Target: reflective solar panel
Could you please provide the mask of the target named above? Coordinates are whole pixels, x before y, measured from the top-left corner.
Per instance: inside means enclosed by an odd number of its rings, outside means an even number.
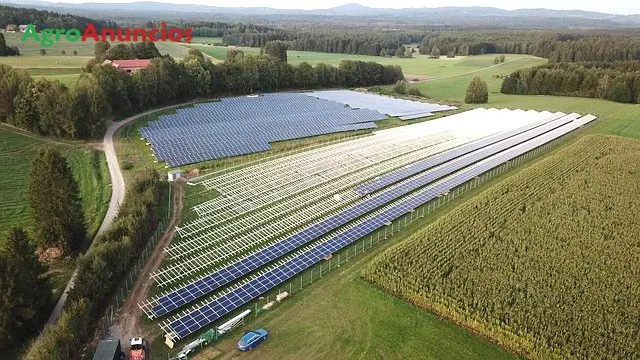
[[[432,169],[424,172],[418,171],[410,174],[415,176],[400,183],[394,187],[371,195],[361,202],[351,206],[335,214],[315,223],[277,243],[273,244],[253,253],[213,274],[201,278],[157,299],[151,309],[155,316],[162,316],[198,298],[210,293],[302,246],[394,200],[412,192],[451,173],[468,166],[503,150],[534,138],[570,122],[577,118],[578,114],[558,115],[509,131],[485,138],[467,147],[459,147],[431,157],[417,165]],[[403,172],[393,176],[407,178],[409,174]],[[401,178],[393,178],[394,183]],[[391,177],[382,180],[389,182]],[[376,186],[381,186],[379,182]]]
[[[367,109],[351,109],[338,102],[329,102],[297,93],[275,93],[251,97],[242,97],[226,98],[216,102],[196,104],[193,108],[178,109],[175,114],[163,115],[140,130],[141,135],[151,143],[154,154],[158,160],[167,162],[168,166],[176,166],[208,160],[265,151],[271,148],[270,143],[274,142],[338,132],[377,128],[374,122],[387,118],[382,113]]]
[[[287,259],[281,264],[272,268],[253,279],[244,283],[226,293],[195,309],[184,313],[165,324],[163,328],[175,339],[182,338],[206,326],[245,304],[252,299],[282,283],[321,260],[328,255],[336,252],[367,234],[404,215],[414,209],[497,166],[574,130],[595,119],[595,116],[586,116],[575,121],[565,122],[559,127],[547,129],[536,136],[511,147],[505,148],[479,161],[458,170],[406,197],[379,213],[345,230],[332,235],[325,241],[315,245],[294,256]]]

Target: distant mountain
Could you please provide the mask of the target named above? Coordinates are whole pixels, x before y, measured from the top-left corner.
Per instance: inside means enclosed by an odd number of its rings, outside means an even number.
[[[533,19],[570,19],[568,26],[583,26],[587,27],[591,24],[595,27],[620,26],[640,26],[640,15],[617,15],[590,11],[572,10],[531,9],[507,10],[491,7],[450,7],[428,8],[411,8],[395,9],[367,7],[356,3],[351,3],[327,9],[310,10],[288,9],[278,9],[266,7],[221,7],[205,5],[187,4],[175,4],[147,1],[128,3],[105,3],[91,2],[79,4],[69,3],[55,3],[37,0],[0,0],[5,3],[17,6],[73,12],[100,11],[147,13],[200,14],[204,16],[211,14],[244,15],[249,16],[281,15],[290,16],[316,16],[386,18],[401,19],[410,18],[432,23],[440,21],[449,24],[459,19],[462,24],[466,24],[483,21],[487,22],[504,19],[510,23],[518,23],[514,19],[522,18]]]

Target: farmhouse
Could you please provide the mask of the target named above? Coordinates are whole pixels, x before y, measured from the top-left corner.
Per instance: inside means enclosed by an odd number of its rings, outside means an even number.
[[[8,24],[6,27],[5,31],[10,31],[14,32],[18,31],[18,27],[14,24]]]
[[[29,25],[19,25],[19,31],[21,32],[25,32],[28,26]]]
[[[141,69],[145,68],[151,65],[151,59],[136,59],[134,60],[105,60],[102,65],[111,64],[115,68],[122,72],[125,72],[130,74],[136,72]]]

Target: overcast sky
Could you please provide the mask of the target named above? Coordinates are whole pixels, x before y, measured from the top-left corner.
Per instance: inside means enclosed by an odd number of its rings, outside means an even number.
[[[340,0],[307,1],[275,0],[223,0],[153,0],[177,4],[198,4],[225,7],[253,7],[260,6],[287,9],[309,9],[328,8],[351,2],[356,2],[366,6],[382,8],[433,7],[450,6],[485,6],[496,7],[505,9],[542,8],[572,10],[585,10],[619,14],[640,14],[640,1],[636,0],[541,0],[433,0],[429,1],[421,0],[360,0],[356,1]],[[81,3],[90,1],[99,3],[108,2],[116,3],[129,2],[135,2],[135,0],[48,0],[52,2],[64,2]]]

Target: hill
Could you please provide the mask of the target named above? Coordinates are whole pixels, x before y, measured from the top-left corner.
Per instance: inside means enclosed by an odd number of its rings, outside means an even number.
[[[81,14],[97,14],[108,10],[112,15],[123,14],[144,17],[148,17],[150,13],[156,18],[175,17],[175,13],[179,13],[182,19],[210,19],[211,14],[253,18],[257,16],[264,22],[265,18],[286,17],[292,19],[338,17],[354,17],[376,19],[387,21],[402,20],[406,22],[446,25],[488,25],[495,26],[496,22],[502,27],[517,27],[521,28],[545,26],[555,28],[570,28],[575,27],[604,28],[630,26],[640,26],[640,16],[613,14],[592,11],[541,9],[526,9],[508,10],[492,7],[471,7],[403,8],[399,9],[381,8],[374,8],[352,3],[326,9],[307,10],[297,9],[279,9],[267,7],[225,7],[190,4],[177,4],[149,1],[126,3],[100,3],[90,2],[79,4],[59,2],[59,3],[35,0],[27,1],[7,0],[11,3],[38,8]]]

